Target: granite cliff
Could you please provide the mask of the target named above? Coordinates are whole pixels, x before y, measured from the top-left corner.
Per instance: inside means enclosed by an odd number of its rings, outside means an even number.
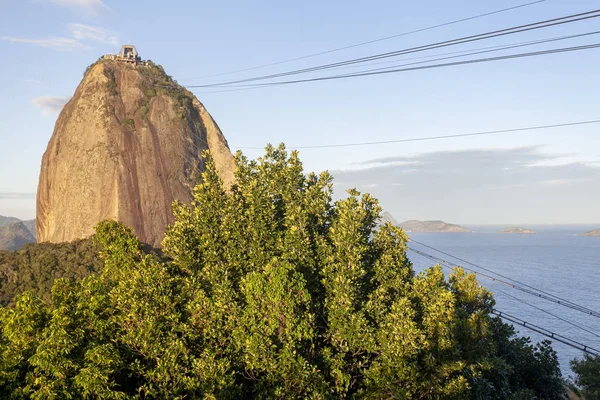
[[[204,150],[210,150],[221,178],[227,187],[233,183],[234,161],[226,140],[214,120],[195,96],[172,80],[161,67],[150,63],[135,65],[113,60],[102,59],[88,67],[71,100],[64,107],[57,120],[54,131],[42,160],[37,196],[37,236],[39,242],[63,242],[90,237],[97,222],[107,219],[119,220],[132,228],[142,241],[158,247],[163,237],[166,227],[172,220],[171,204],[175,200],[190,202],[191,190],[200,180],[200,174],[204,167],[201,155]]]

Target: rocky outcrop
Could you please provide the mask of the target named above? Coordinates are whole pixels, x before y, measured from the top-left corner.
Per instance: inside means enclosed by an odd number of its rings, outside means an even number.
[[[497,233],[504,234],[535,234],[537,233],[533,230],[521,227],[513,227],[511,228],[506,228],[502,229]]]
[[[32,235],[33,237],[37,239],[36,225],[36,221],[37,220],[34,219],[30,220],[22,221],[24,225],[25,225]]]
[[[594,229],[596,230],[589,231],[581,234],[581,236],[589,236],[600,237],[600,229]]]
[[[385,211],[382,214],[381,220],[381,224],[390,223],[395,226],[399,225],[397,221],[389,212]]]
[[[227,143],[218,126],[204,107],[190,92],[178,85],[158,66],[151,64],[147,66],[126,64],[118,61],[101,60],[89,67],[73,96],[61,112],[42,161],[37,197],[37,236],[39,242],[63,242],[88,237],[93,233],[94,226],[101,220],[112,219],[120,221],[131,227],[143,242],[158,246],[163,238],[166,226],[172,221],[171,205],[175,199],[188,203],[191,199],[191,189],[199,182],[204,165],[201,155],[205,150],[210,150],[221,178],[227,187],[233,183],[234,161]]]
[[[470,230],[461,226],[454,224],[449,224],[442,221],[426,221],[410,220],[402,223],[400,225],[405,231],[410,232],[443,232],[450,233],[471,232]]]
[[[19,250],[24,245],[28,243],[32,243],[36,241],[35,239],[23,222],[19,221],[15,222],[12,222],[7,225],[0,228],[0,250]]]

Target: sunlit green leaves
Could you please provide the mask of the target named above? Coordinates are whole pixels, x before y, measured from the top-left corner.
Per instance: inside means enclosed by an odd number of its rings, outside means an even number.
[[[541,346],[538,359],[526,343],[511,341],[512,331],[488,316],[494,301],[490,293],[481,288],[474,277],[458,269],[447,280],[438,265],[416,275],[406,254],[408,238],[402,230],[389,224],[378,226],[381,209],[373,197],[351,190],[347,198],[332,202],[332,177],[328,174],[305,174],[297,153],[267,146],[265,156],[253,161],[237,153],[236,185],[226,190],[208,153],[202,183],[195,188],[192,204],[173,204],[174,222],[168,230],[162,246],[167,258],[146,254],[130,229],[110,220],[98,225],[95,237],[105,266],[101,274],[76,282],[60,280],[55,284],[49,305],[28,293],[20,297],[15,308],[0,311],[0,395],[18,398],[163,399],[295,398],[444,399],[504,398],[524,388],[540,394],[540,386],[511,383],[509,370],[519,354],[527,354],[549,374],[539,379],[554,379],[552,350]],[[516,355],[512,361],[503,360],[501,352]]]

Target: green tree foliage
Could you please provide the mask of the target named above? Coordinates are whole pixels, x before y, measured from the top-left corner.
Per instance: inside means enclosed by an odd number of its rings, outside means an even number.
[[[576,359],[571,361],[571,368],[576,375],[575,379],[575,383],[581,387],[583,396],[587,400],[600,400],[600,357],[585,354],[583,359],[578,360]]]
[[[52,286],[55,279],[66,278],[78,280],[98,271],[104,263],[98,256],[98,248],[89,239],[66,243],[54,244],[50,243],[28,244],[18,251],[0,251],[0,306],[12,305],[16,295],[29,290],[46,301],[50,300]]]
[[[407,238],[402,230],[389,224],[377,227],[381,209],[371,195],[350,191],[348,198],[332,202],[332,178],[328,173],[306,175],[295,151],[289,155],[282,146],[276,149],[268,146],[265,156],[253,162],[237,154],[236,186],[226,191],[211,159],[207,157],[203,183],[196,187],[191,205],[174,204],[175,223],[169,228],[163,245],[168,261],[144,252],[130,229],[113,221],[100,223],[95,237],[105,264],[100,274],[75,282],[62,279],[55,282],[48,305],[29,293],[20,296],[14,309],[4,309],[0,316],[0,398],[85,398],[108,399],[143,398],[194,398],[217,399],[250,398],[489,399],[522,398],[527,393],[536,398],[558,399],[562,389],[549,393],[560,376],[554,352],[544,344],[535,347],[511,337],[514,332],[498,320],[488,317],[494,303],[492,295],[461,269],[456,269],[447,280],[438,265],[416,275],[406,255]],[[518,380],[515,374],[523,372],[519,362],[533,362],[531,379]],[[536,376],[539,364],[555,367]]]

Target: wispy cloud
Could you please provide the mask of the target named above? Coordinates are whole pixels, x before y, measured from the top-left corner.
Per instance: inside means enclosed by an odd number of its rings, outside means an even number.
[[[381,200],[382,206],[400,220],[417,219],[440,219],[460,223],[584,223],[600,220],[600,212],[596,199],[600,198],[600,164],[569,161],[564,154],[549,154],[542,152],[540,147],[521,147],[523,148],[446,151],[375,159],[353,166],[347,170],[332,171],[336,193],[343,193],[345,189],[353,187],[368,191]]]
[[[118,37],[101,28],[77,23],[68,24],[68,28],[72,35],[75,40],[82,41],[92,41],[104,44],[118,45],[119,41]]]
[[[47,115],[55,114],[61,111],[64,105],[69,101],[70,97],[52,96],[42,96],[40,97],[36,97],[32,99],[32,104],[42,110],[42,114]]]
[[[36,197],[36,193],[29,193],[9,192],[0,192],[0,200],[6,199],[15,200],[35,199]]]
[[[63,51],[69,51],[90,48],[86,43],[93,42],[103,44],[107,44],[115,46],[119,44],[119,40],[117,36],[102,28],[78,23],[71,23],[67,27],[72,37],[54,37],[38,39],[24,38],[12,36],[0,36],[0,40],[8,41],[14,43],[28,44]]]
[[[113,13],[113,11],[101,0],[39,0],[46,2],[51,3],[57,6],[71,9],[75,11],[83,13],[87,15],[95,16]]]
[[[16,43],[28,44],[63,51],[69,51],[77,49],[82,49],[86,47],[82,42],[76,39],[72,38],[57,37],[53,37],[41,39],[35,39],[25,38],[10,36],[0,36],[0,40]]]
[[[45,83],[43,81],[36,79],[21,79],[21,82],[25,84],[37,87],[41,86]]]

